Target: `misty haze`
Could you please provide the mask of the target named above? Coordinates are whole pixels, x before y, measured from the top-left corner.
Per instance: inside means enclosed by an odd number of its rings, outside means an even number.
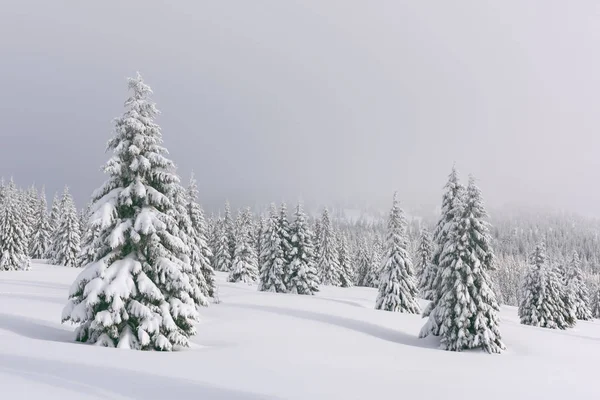
[[[5,0],[0,8],[0,366],[0,399],[375,399],[401,396],[411,399],[597,399],[595,364],[600,357],[600,189],[599,134],[600,7],[595,1],[358,1],[316,0],[128,1]]]

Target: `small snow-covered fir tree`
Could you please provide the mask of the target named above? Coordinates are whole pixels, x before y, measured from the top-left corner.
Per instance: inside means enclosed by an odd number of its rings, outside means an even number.
[[[351,256],[348,243],[348,240],[346,236],[343,232],[340,232],[338,236],[338,257],[340,269],[340,279],[339,277],[341,287],[349,287],[353,286],[354,278],[354,273]]]
[[[569,297],[572,298],[575,315],[578,320],[588,320],[592,319],[592,316],[589,305],[589,296],[581,269],[581,262],[578,253],[574,251],[566,272],[566,288],[569,293]]]
[[[396,194],[394,194],[392,207],[388,218],[387,235],[385,250],[386,261],[383,265],[375,308],[381,310],[396,312],[419,313],[420,309],[416,299],[417,292],[412,269],[412,263],[407,248],[408,240],[406,236],[406,221],[402,209],[399,207]]]
[[[57,228],[59,223],[61,211],[61,199],[58,194],[59,193],[55,193],[52,204],[51,212],[50,214],[49,221],[51,228],[51,232],[53,233]]]
[[[361,236],[358,243],[356,259],[357,267],[357,273],[356,282],[357,286],[367,286],[367,280],[370,273],[371,263],[370,257],[365,238]]]
[[[229,282],[237,282],[252,283],[256,281],[258,277],[258,266],[257,268],[258,259],[254,247],[251,242],[250,230],[252,229],[252,215],[250,209],[248,207],[240,213],[240,217],[238,223],[238,228],[235,240],[236,246],[231,270],[228,278]]]
[[[232,261],[229,249],[229,244],[230,244],[228,232],[223,219],[219,219],[216,224],[214,231],[214,238],[215,253],[213,257],[213,264],[216,271],[229,272],[231,269]]]
[[[280,215],[278,215],[274,204],[271,204],[270,214],[265,226],[261,242],[262,252],[260,256],[261,265],[260,266],[260,277],[258,290],[265,291],[283,293],[287,291],[284,280],[286,271],[286,249],[283,241],[284,237],[280,231],[283,227],[280,223]]]
[[[431,236],[427,229],[422,229],[419,240],[419,245],[417,251],[416,273],[419,278],[419,282],[418,287],[423,295],[427,290],[429,283],[433,281],[434,268],[431,263],[433,247]]]
[[[382,254],[383,252],[381,240],[377,235],[373,241],[373,242],[371,251],[369,255],[370,265],[369,270],[365,278],[365,282],[364,286],[374,288],[378,288],[383,265],[382,262]]]
[[[172,185],[171,189],[168,193],[173,206],[167,213],[171,218],[169,220],[173,224],[167,228],[181,241],[182,246],[173,249],[171,257],[174,262],[180,262],[181,271],[187,275],[190,289],[189,293],[196,305],[200,307],[208,305],[207,295],[208,289],[200,264],[200,251],[196,244],[193,236],[195,233],[188,211],[188,194],[184,187],[179,182]]]
[[[591,301],[590,299],[591,310],[591,314],[593,318],[599,318],[600,320],[600,278],[598,278],[593,286],[592,290]]]
[[[447,242],[440,257],[438,273],[442,281],[435,304],[435,308],[431,310],[428,321],[421,331],[421,337],[433,334],[440,334],[442,348],[451,351],[460,351],[479,347],[490,353],[500,353],[505,347],[501,340],[499,328],[499,305],[492,289],[492,283],[488,273],[494,269],[494,254],[491,244],[492,240],[489,230],[489,225],[483,218],[487,217],[480,191],[471,176],[464,199],[457,197],[453,203],[454,222],[447,232]],[[439,327],[439,331],[435,331],[432,327]]]
[[[332,226],[327,208],[325,208],[322,215],[321,224],[321,235],[320,254],[318,255],[317,268],[319,275],[321,284],[335,286],[340,286],[341,282],[340,283],[341,268],[339,264],[339,257],[336,244],[334,231]]]
[[[62,208],[62,213],[53,240],[54,253],[51,262],[56,265],[61,265],[71,267],[78,267],[78,257],[81,250],[79,220],[73,200],[66,186],[61,200]]]
[[[438,300],[441,296],[442,282],[442,277],[440,271],[441,258],[447,243],[450,231],[456,228],[456,214],[460,211],[458,206],[462,204],[462,197],[464,192],[464,188],[460,183],[458,179],[458,172],[454,166],[444,188],[445,189],[442,200],[441,214],[437,224],[433,235],[434,249],[428,269],[428,279],[422,282],[421,289],[423,297],[431,301],[423,312],[423,317],[429,317],[431,312],[435,309]],[[427,331],[422,330],[420,335],[426,335],[431,334],[437,336],[439,333],[440,321],[438,321],[434,318],[429,318],[428,323],[425,327]]]
[[[28,256],[28,237],[26,217],[19,206],[19,195],[12,179],[4,190],[2,206],[0,209],[0,271],[17,270],[28,270],[30,267],[30,260]]]
[[[94,193],[91,223],[101,229],[96,240],[98,250],[94,262],[88,264],[73,283],[69,295],[70,299],[63,311],[63,321],[70,321],[79,325],[76,331],[76,339],[82,342],[95,343],[103,346],[135,349],[169,351],[179,346],[189,346],[189,336],[195,335],[195,324],[198,320],[196,305],[191,295],[193,289],[185,272],[191,267],[175,256],[182,253],[184,245],[173,230],[176,224],[171,215],[174,207],[170,193],[179,182],[173,161],[166,158],[167,150],[163,147],[161,129],[154,121],[158,111],[150,98],[152,92],[139,75],[129,81],[129,89],[133,92],[125,104],[126,112],[115,121],[115,132],[107,147],[114,153],[104,168],[109,179]]]
[[[213,255],[207,243],[207,227],[203,210],[198,201],[199,194],[197,184],[194,176],[192,173],[188,189],[188,199],[187,210],[191,225],[189,234],[195,245],[192,254],[192,264],[200,266],[200,271],[203,276],[206,290],[203,295],[210,297],[214,296],[216,286],[215,279],[215,273],[211,261]]]
[[[285,280],[290,293],[305,295],[314,295],[319,289],[319,281],[316,268],[312,233],[300,203],[298,203],[294,216],[294,220],[290,227],[290,242],[291,246],[290,253],[290,263]]]
[[[289,254],[291,250],[291,246],[290,241],[291,241],[290,230],[290,226],[287,213],[287,206],[285,202],[283,202],[280,207],[280,210],[278,224],[279,228],[278,228],[281,239],[281,243],[284,253],[284,271],[289,267],[290,259]]]
[[[522,289],[522,297],[518,311],[520,318],[522,324],[549,328],[554,329],[567,329],[571,324],[569,312],[574,314],[573,310],[566,309],[561,293],[560,288],[561,282],[556,269],[549,265],[546,254],[545,245],[542,243],[537,245],[530,259],[531,264],[525,276]],[[564,318],[567,313],[567,319]]]
[[[29,253],[32,258],[37,259],[43,259],[47,254],[50,244],[51,227],[48,218],[46,197],[44,189],[42,189],[35,216],[35,223],[29,247]]]
[[[228,201],[226,201],[225,206],[223,226],[224,232],[226,236],[229,250],[229,260],[233,260],[236,248],[236,225],[231,214],[231,210],[230,205]],[[231,261],[229,264],[223,267],[223,271],[230,271],[232,268]]]

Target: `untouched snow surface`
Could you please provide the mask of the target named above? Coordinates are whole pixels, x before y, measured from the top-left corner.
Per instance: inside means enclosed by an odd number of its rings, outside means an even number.
[[[498,356],[475,351],[455,353],[438,350],[435,338],[418,339],[417,334],[424,322],[419,316],[373,310],[376,289],[326,287],[315,297],[257,292],[255,286],[226,283],[226,274],[218,274],[220,303],[201,311],[202,320],[192,348],[172,353],[145,352],[102,348],[73,342],[73,327],[60,325],[60,317],[70,285],[80,270],[33,263],[31,271],[0,272],[0,399],[11,399],[351,399],[399,398],[410,399],[598,399],[597,379],[600,356],[600,322],[579,322],[574,329],[559,331],[519,325],[516,308],[503,307],[501,328],[508,351]]]

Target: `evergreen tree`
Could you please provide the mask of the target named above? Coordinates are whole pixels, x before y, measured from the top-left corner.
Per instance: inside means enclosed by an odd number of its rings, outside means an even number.
[[[284,276],[289,275],[289,269],[291,261],[291,243],[290,226],[288,218],[287,210],[287,206],[285,202],[281,202],[279,219],[278,223],[279,229],[278,229],[284,254],[284,266],[283,264]]]
[[[195,324],[198,320],[196,305],[191,296],[193,289],[185,272],[191,267],[175,256],[182,253],[184,245],[173,230],[176,224],[171,215],[174,207],[170,193],[179,182],[173,162],[166,158],[167,150],[163,147],[161,129],[154,121],[158,111],[150,99],[151,91],[139,75],[128,82],[133,93],[127,101],[125,114],[116,120],[114,136],[107,145],[114,154],[104,167],[109,179],[93,195],[93,216],[90,223],[99,226],[98,249],[94,262],[87,265],[77,278],[70,291],[70,299],[63,312],[63,320],[79,324],[75,334],[78,341],[98,344],[103,346],[135,349],[169,351],[178,346],[189,346],[189,336],[195,335]]]
[[[174,248],[170,257],[175,262],[180,262],[181,272],[187,276],[190,287],[189,294],[197,306],[208,306],[207,294],[209,290],[200,264],[200,250],[197,246],[194,238],[195,232],[188,211],[189,200],[187,190],[178,182],[173,184],[167,193],[172,203],[173,207],[167,211],[167,215],[171,217],[168,221],[173,225],[166,226],[174,236],[181,241],[182,246]]]
[[[263,237],[265,233],[266,226],[266,222],[265,217],[261,216],[258,221],[255,229],[256,245],[256,253],[259,258],[259,270],[263,263],[261,259],[261,255],[263,252]]]
[[[215,254],[213,259],[213,263],[214,267],[217,271],[227,272],[231,270],[232,260],[230,254],[229,247],[230,241],[230,237],[226,228],[224,220],[220,219],[215,225],[214,238],[215,236]]]
[[[78,257],[81,250],[79,220],[72,198],[67,187],[65,188],[61,202],[62,206],[62,213],[53,240],[54,253],[51,262],[56,265],[61,265],[71,267],[78,267]]]
[[[322,215],[321,226],[321,236],[320,253],[318,257],[317,266],[320,276],[320,281],[322,285],[340,286],[341,282],[340,283],[341,268],[339,264],[339,257],[335,241],[334,233],[327,208],[325,208]]]
[[[188,199],[187,210],[191,224],[190,229],[190,235],[193,239],[195,251],[192,254],[192,265],[199,265],[201,273],[206,284],[206,291],[204,294],[209,297],[213,297],[216,289],[215,274],[211,261],[213,255],[207,243],[207,228],[203,210],[198,201],[199,194],[196,181],[193,174],[192,174],[188,188]]]
[[[34,228],[37,223],[37,215],[39,204],[39,199],[37,190],[33,184],[27,191],[23,193],[22,206],[23,211],[24,209],[24,219],[27,225],[28,235],[32,235],[34,231]]]
[[[53,234],[56,230],[58,226],[60,217],[60,206],[61,200],[58,194],[59,193],[55,193],[52,204],[51,212],[50,214],[49,221],[51,229],[51,233]],[[47,258],[51,258],[49,257],[47,256]]]
[[[347,238],[344,233],[340,232],[338,241],[338,257],[340,269],[340,285],[347,288],[353,286],[354,276],[354,272]]]
[[[227,241],[229,250],[229,260],[233,260],[236,249],[236,227],[233,219],[231,213],[230,205],[228,201],[225,204],[225,211],[223,229],[224,227],[224,233],[227,237]],[[229,264],[223,267],[225,271],[230,271],[232,268],[231,261]]]
[[[494,269],[494,255],[491,245],[492,240],[489,230],[489,224],[483,219],[488,216],[483,205],[480,191],[471,176],[464,200],[459,197],[454,198],[452,210],[454,222],[447,232],[447,242],[439,259],[438,275],[441,279],[441,285],[436,296],[435,308],[431,310],[428,322],[421,331],[421,337],[432,334],[441,336],[441,347],[447,350],[456,351],[480,347],[490,353],[499,353],[504,349],[499,328],[499,306],[492,288],[489,272]],[[439,332],[431,327],[439,327]]]
[[[578,253],[574,250],[572,258],[566,273],[566,286],[569,293],[569,297],[572,298],[576,318],[580,320],[589,320],[593,318],[589,306],[589,297],[586,285],[581,270],[581,262]]]
[[[320,257],[321,251],[321,247],[320,249],[322,239],[321,234],[322,230],[322,226],[320,218],[316,217],[314,223],[314,253],[317,258]]]
[[[41,259],[45,257],[48,251],[50,244],[51,227],[48,218],[46,197],[43,188],[41,194],[38,204],[35,217],[35,223],[29,247],[29,253],[32,258],[37,259]]]
[[[381,274],[383,265],[382,262],[382,252],[383,254],[381,239],[377,235],[373,242],[372,250],[370,256],[370,270],[367,276],[365,284],[366,287],[377,288],[379,287],[380,279]]]
[[[383,266],[375,308],[381,310],[397,312],[416,313],[421,311],[416,299],[417,290],[415,285],[412,268],[412,263],[407,248],[408,240],[406,236],[406,222],[403,211],[399,208],[396,194],[394,194],[392,208],[389,215],[386,248],[386,261]]]
[[[30,267],[30,261],[27,255],[28,245],[26,217],[19,206],[19,202],[17,190],[11,178],[9,185],[4,189],[2,206],[0,210],[0,271],[17,270],[28,270]]]
[[[239,216],[237,235],[235,239],[236,247],[232,264],[232,268],[228,278],[229,282],[238,282],[251,283],[257,280],[258,276],[258,268],[257,266],[258,260],[251,242],[250,231],[252,228],[252,215],[250,209],[246,208]]]
[[[594,287],[593,288],[592,297],[590,302],[591,306],[591,313],[593,318],[600,318],[600,279],[598,279],[595,283]]]
[[[267,220],[262,241],[262,253],[260,256],[261,263],[260,270],[260,278],[258,290],[265,291],[283,293],[287,291],[284,281],[285,276],[286,258],[284,240],[284,236],[280,230],[285,227],[281,223],[280,214],[278,217],[275,205],[271,205],[270,215],[268,220]]]
[[[549,328],[554,329],[565,329],[570,326],[569,322],[565,319],[565,305],[559,289],[561,284],[560,279],[555,269],[550,266],[547,261],[545,245],[541,242],[535,249],[531,257],[531,265],[525,276],[522,289],[523,295],[518,311],[520,318],[522,324]]]
[[[419,284],[418,286],[422,294],[426,293],[428,287],[428,283],[433,281],[434,270],[432,267],[431,261],[433,250],[433,246],[430,233],[427,229],[422,229],[419,241],[419,246],[417,250],[417,263],[416,268],[419,279]]]
[[[442,281],[442,277],[440,273],[441,265],[441,258],[445,250],[450,231],[456,228],[457,223],[456,218],[457,212],[460,212],[459,205],[462,205],[462,198],[464,191],[464,187],[459,183],[457,170],[453,167],[452,171],[446,184],[442,200],[441,215],[434,232],[433,239],[435,245],[430,264],[428,267],[429,271],[429,280],[423,283],[422,287],[423,297],[431,301],[423,312],[423,317],[429,317],[431,312],[437,305],[437,301],[441,297]],[[431,334],[438,336],[441,321],[438,321],[434,318],[429,318],[428,324],[424,328],[428,329],[429,333],[422,330],[421,335]]]
[[[371,268],[371,260],[365,239],[362,236],[359,240],[357,255],[356,259],[357,267],[357,275],[356,282],[357,286],[370,286],[367,284]]]
[[[294,216],[294,220],[290,228],[290,236],[291,246],[290,257],[291,261],[285,280],[290,293],[305,295],[314,295],[319,289],[319,281],[315,264],[312,233],[300,203],[298,203]]]

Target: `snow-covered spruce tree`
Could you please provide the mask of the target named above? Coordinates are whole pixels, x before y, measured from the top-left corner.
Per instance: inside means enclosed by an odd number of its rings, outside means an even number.
[[[314,225],[314,249],[315,257],[319,259],[321,252],[321,237],[322,227],[321,220],[318,216],[315,218]]]
[[[566,272],[566,286],[570,296],[573,300],[573,304],[575,311],[575,315],[578,320],[589,320],[593,318],[589,306],[589,297],[587,289],[581,269],[581,262],[578,253],[574,251],[570,262]]]
[[[367,283],[368,277],[370,273],[371,263],[369,251],[368,252],[366,241],[364,237],[360,237],[358,243],[356,260],[357,266],[356,286],[368,286]]]
[[[491,245],[492,240],[489,230],[489,225],[484,218],[488,216],[483,205],[480,191],[471,176],[464,200],[458,196],[453,203],[454,222],[448,231],[448,240],[439,260],[439,273],[441,284],[435,307],[430,313],[429,320],[421,332],[421,337],[436,333],[430,328],[439,324],[439,335],[441,339],[441,347],[446,350],[457,351],[481,347],[489,353],[500,353],[505,347],[501,340],[499,328],[499,306],[493,290],[489,272],[494,269],[494,255]]]
[[[278,215],[274,204],[272,203],[269,217],[266,223],[261,241],[262,245],[262,254],[260,254],[260,276],[258,290],[265,291],[283,293],[287,291],[284,280],[286,271],[286,261],[285,246],[283,242],[284,238],[280,230],[283,227],[280,224],[280,215]]]
[[[219,219],[215,227],[214,236],[215,234],[215,253],[213,259],[213,263],[215,270],[225,272],[231,271],[232,261],[229,249],[229,244],[230,244],[228,232],[225,225],[224,220]]]
[[[59,223],[61,208],[60,210],[61,204],[61,200],[58,194],[59,193],[55,193],[52,204],[51,212],[50,214],[49,221],[51,229],[51,233],[53,234],[57,228]],[[47,258],[52,258],[48,256],[47,256]]]
[[[371,249],[369,253],[369,261],[370,263],[368,271],[365,277],[364,287],[378,288],[383,265],[382,262],[382,254],[383,252],[381,240],[378,235],[374,238]]]
[[[93,214],[89,222],[100,227],[96,259],[81,272],[71,287],[69,301],[63,311],[63,320],[79,324],[76,333],[76,340],[111,347],[168,351],[178,346],[189,346],[189,336],[196,334],[194,325],[198,320],[196,306],[190,294],[192,290],[188,277],[184,272],[184,261],[175,257],[184,245],[171,230],[175,224],[170,216],[173,204],[168,195],[178,182],[173,162],[166,158],[167,150],[163,147],[160,127],[153,121],[158,112],[150,97],[151,91],[139,75],[129,81],[129,88],[133,93],[125,103],[126,111],[115,123],[115,132],[107,147],[115,153],[104,168],[109,179],[93,195]]]
[[[300,203],[298,203],[294,216],[294,220],[290,227],[290,241],[291,246],[290,255],[290,263],[285,280],[289,292],[302,295],[313,295],[318,291],[319,281],[315,261],[312,233]]]
[[[207,298],[208,288],[198,260],[200,259],[200,251],[196,245],[193,236],[194,233],[188,211],[188,194],[184,187],[178,182],[172,185],[168,194],[173,206],[167,213],[171,217],[169,221],[172,221],[173,225],[167,227],[181,242],[184,245],[174,249],[171,256],[174,262],[182,261],[181,266],[182,272],[187,275],[191,290],[188,292],[197,306],[207,306],[208,302]]]
[[[338,257],[340,268],[340,287],[352,287],[354,280],[354,273],[351,256],[349,248],[347,236],[343,232],[339,232],[338,237]]]
[[[449,238],[449,232],[456,228],[456,215],[462,211],[457,207],[462,205],[462,197],[464,193],[464,187],[458,182],[458,172],[454,166],[446,184],[442,200],[441,214],[435,229],[433,237],[434,249],[429,267],[430,272],[428,281],[424,282],[421,288],[423,297],[431,301],[423,311],[423,317],[430,317],[431,312],[436,308],[438,299],[441,297],[442,281],[441,268],[441,258]],[[429,318],[427,323],[420,333],[421,337],[431,334],[435,336],[439,336],[439,330],[441,321],[437,320],[434,315],[434,318]]]
[[[590,302],[591,308],[591,313],[593,318],[600,318],[600,278],[597,278],[597,279],[592,289],[592,294]]]
[[[96,252],[98,251],[96,239],[100,231],[100,226],[88,223],[91,217],[92,203],[88,203],[85,209],[80,213],[79,217],[80,231],[82,232],[81,241],[81,248],[77,260],[77,267],[83,267],[94,261],[96,258]]]
[[[198,253],[192,252],[192,264],[198,264],[206,284],[206,291],[205,295],[209,297],[213,297],[216,289],[215,274],[211,261],[213,255],[208,245],[207,232],[207,226],[204,215],[204,212],[198,201],[199,194],[197,184],[194,176],[192,173],[188,189],[188,200],[187,209],[191,224],[191,229],[190,234],[195,244],[195,248],[198,248]]]
[[[81,249],[79,220],[75,206],[72,198],[67,187],[65,187],[62,200],[62,213],[53,240],[54,254],[51,260],[52,264],[73,267],[78,267],[78,259]]]
[[[43,259],[47,254],[50,243],[50,239],[51,229],[48,217],[46,197],[44,189],[42,189],[36,212],[34,228],[29,246],[29,255],[34,259]]]
[[[28,256],[28,245],[26,216],[21,212],[17,190],[12,179],[4,190],[2,209],[0,209],[0,271],[17,270],[28,270],[30,267],[30,260]]]
[[[549,265],[547,259],[545,245],[542,243],[537,245],[530,259],[531,264],[525,276],[522,289],[522,297],[518,311],[520,319],[522,324],[549,328],[554,329],[566,329],[570,324],[565,320],[565,305],[559,289],[561,284],[560,279],[555,268]]]
[[[229,259],[233,260],[236,247],[236,229],[237,231],[236,223],[233,219],[229,202],[226,200],[225,206],[223,227],[224,233],[227,237],[228,246],[229,250]],[[224,271],[230,271],[233,265],[229,264]]]
[[[252,283],[256,281],[258,277],[258,266],[257,268],[258,259],[251,241],[250,231],[252,228],[252,215],[249,207],[240,213],[238,221],[238,228],[235,240],[236,246],[231,270],[228,278],[229,282],[237,282]]]
[[[256,240],[255,241],[256,253],[259,258],[259,271],[262,264],[263,264],[261,260],[261,256],[263,248],[263,242],[262,244],[264,234],[266,227],[266,221],[264,217],[260,216],[255,228],[255,236]]]
[[[406,221],[402,209],[399,208],[396,192],[393,198],[393,204],[388,218],[387,235],[387,239],[385,247],[385,254],[386,260],[384,264],[380,279],[378,294],[376,301],[375,309],[395,312],[420,313],[420,308],[416,300],[417,291],[412,269],[412,262],[409,254],[407,250],[408,240],[406,236]]]
[[[341,268],[339,264],[339,257],[336,244],[334,231],[332,226],[327,208],[325,208],[322,215],[321,224],[321,236],[320,253],[318,256],[317,267],[321,284],[335,286],[340,286],[341,282],[340,283]]]
[[[32,235],[37,221],[37,215],[39,203],[39,199],[37,190],[33,184],[32,186],[27,189],[27,191],[23,192],[22,207],[25,213],[25,219],[27,226],[28,231],[28,235]]]
[[[433,251],[433,246],[431,236],[427,229],[422,229],[421,231],[417,253],[416,273],[419,278],[418,282],[418,286],[422,295],[427,289],[428,283],[433,281],[434,270],[431,263]]]

